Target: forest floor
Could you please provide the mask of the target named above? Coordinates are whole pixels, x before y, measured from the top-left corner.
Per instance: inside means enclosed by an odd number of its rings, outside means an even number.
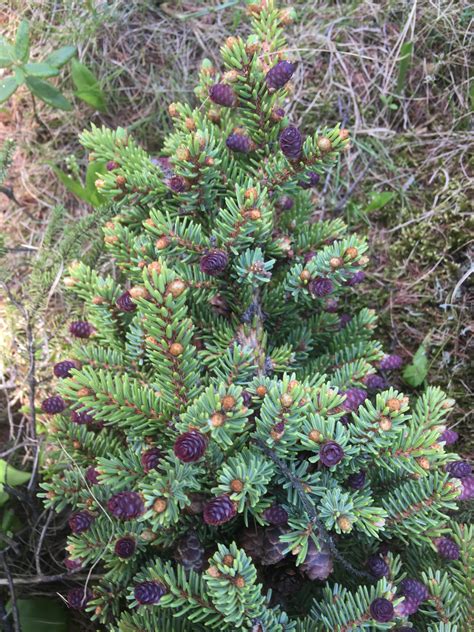
[[[408,364],[423,342],[429,357],[428,381],[443,388],[458,402],[451,419],[463,436],[458,449],[467,457],[474,447],[474,432],[469,427],[473,409],[473,367],[472,282],[474,243],[472,157],[474,143],[472,128],[473,89],[469,82],[469,60],[474,12],[468,0],[419,0],[412,2],[379,1],[297,0],[280,4],[297,8],[298,20],[288,29],[289,53],[298,63],[293,95],[287,106],[294,122],[306,130],[340,121],[351,131],[351,147],[314,196],[315,209],[343,216],[353,229],[367,234],[372,255],[368,278],[355,301],[378,310],[380,335],[389,351],[400,353]],[[170,124],[166,107],[172,101],[193,100],[193,83],[202,59],[208,57],[217,64],[220,45],[225,36],[248,29],[242,2],[232,0],[172,1],[115,0],[108,2],[10,0],[10,8],[0,16],[0,31],[11,36],[22,16],[31,22],[33,50],[42,56],[53,48],[74,42],[81,58],[95,73],[108,102],[106,114],[99,114],[77,100],[71,113],[38,106],[43,126],[36,121],[28,94],[21,88],[7,104],[0,105],[0,148],[6,137],[16,140],[16,150],[7,181],[18,202],[0,194],[0,227],[8,246],[40,248],[52,209],[60,203],[66,207],[66,219],[71,222],[90,213],[90,208],[66,191],[52,171],[51,164],[66,170],[67,157],[74,155],[82,171],[88,161],[78,142],[78,133],[91,123],[127,127],[148,150],[157,152]],[[10,413],[26,403],[28,361],[25,357],[25,342],[16,330],[17,316],[0,294],[0,376],[4,367],[0,396],[5,395],[5,412],[0,438],[15,439]],[[63,320],[61,291],[56,287],[39,336],[37,366],[40,383],[45,377]],[[28,272],[28,254],[9,254],[9,287],[20,292]],[[61,73],[61,86],[67,96],[73,94],[68,70]]]

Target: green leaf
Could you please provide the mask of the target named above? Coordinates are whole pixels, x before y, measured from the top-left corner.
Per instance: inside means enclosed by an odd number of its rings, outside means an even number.
[[[89,203],[90,201],[88,192],[86,190],[79,181],[74,179],[69,175],[57,167],[51,164],[51,167],[58,178],[62,183],[68,190],[80,199]]]
[[[48,64],[56,68],[59,68],[66,64],[76,53],[76,48],[73,46],[64,46],[55,51],[48,55],[44,61]]]
[[[15,55],[13,46],[3,37],[0,36],[0,68],[3,68],[11,66],[15,59]]]
[[[0,459],[0,507],[8,500],[9,496],[4,490],[4,485],[6,484],[12,487],[23,484],[31,478],[31,473],[21,471],[9,465],[4,459]]]
[[[40,597],[34,597],[36,598],[20,599],[17,602],[21,628],[22,632],[67,632],[68,628],[68,615],[67,610],[58,599],[51,599]]]
[[[44,63],[26,63],[23,67],[27,74],[36,77],[48,77],[55,76],[59,74],[59,70],[51,65]]]
[[[25,82],[26,76],[22,66],[18,66],[14,69],[15,75],[15,79],[18,86],[22,85]]]
[[[365,209],[365,213],[368,213],[372,211],[378,210],[382,208],[387,204],[394,198],[395,194],[394,192],[381,192],[372,195],[371,200]]]
[[[98,176],[106,172],[106,163],[103,161],[95,161],[89,163],[87,169],[85,187],[88,194],[91,205],[97,207],[104,203],[106,198],[100,194],[95,185],[95,182]]]
[[[397,94],[401,94],[404,90],[406,86],[406,82],[408,71],[410,66],[414,48],[413,42],[405,42],[402,46],[400,50],[399,71],[397,82],[396,91]]]
[[[76,96],[96,109],[103,112],[106,111],[106,104],[104,95],[99,85],[98,81],[91,71],[82,63],[74,59],[72,62],[72,78],[77,90],[75,93]]]
[[[0,80],[0,103],[5,101],[14,93],[18,86],[18,84],[14,76],[10,76]]]
[[[40,99],[52,107],[67,111],[72,110],[72,105],[54,86],[35,77],[27,77],[26,82],[32,93]]]
[[[425,344],[422,343],[415,354],[411,364],[406,366],[403,372],[403,379],[411,386],[416,387],[422,384],[426,377],[428,372],[428,361]]]
[[[23,20],[20,24],[17,31],[16,35],[15,46],[15,55],[18,60],[25,62],[29,59],[29,49],[30,45],[29,40],[29,25],[27,21]]]

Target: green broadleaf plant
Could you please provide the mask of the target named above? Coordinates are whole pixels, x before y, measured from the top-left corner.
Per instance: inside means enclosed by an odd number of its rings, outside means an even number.
[[[413,387],[418,387],[423,383],[428,373],[429,363],[428,365],[427,351],[427,347],[424,341],[417,350],[413,358],[412,363],[406,366],[403,372],[403,377],[406,383]]]

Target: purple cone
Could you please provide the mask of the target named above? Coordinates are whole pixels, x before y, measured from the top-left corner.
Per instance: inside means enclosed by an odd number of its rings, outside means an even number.
[[[226,140],[226,144],[227,148],[234,152],[241,153],[245,154],[250,152],[252,148],[252,141],[247,135],[239,133],[233,133],[228,136]]]
[[[303,138],[300,131],[294,126],[289,126],[280,133],[279,140],[280,148],[284,155],[290,160],[297,160],[301,154],[303,143]]]
[[[185,179],[181,176],[177,175],[174,175],[168,179],[167,184],[170,189],[175,193],[180,193],[185,191],[187,187],[186,188],[186,183]]]
[[[322,277],[316,277],[309,282],[308,287],[311,294],[315,297],[321,298],[329,294],[333,291],[333,285],[332,281],[328,278]]]
[[[348,411],[357,411],[360,405],[365,401],[367,397],[367,393],[364,389],[356,388],[351,388],[342,393],[346,396],[346,398],[342,405],[343,408]]]
[[[161,451],[155,447],[147,450],[142,453],[141,458],[141,464],[145,473],[147,473],[152,470],[156,469],[162,457]]]
[[[474,498],[474,476],[470,475],[461,479],[461,492],[459,496],[458,495],[458,500],[470,500]]]
[[[305,560],[300,566],[300,570],[306,574],[311,581],[318,580],[325,580],[329,576],[333,569],[333,561],[329,549],[324,546],[322,544],[318,550],[312,539],[310,539],[308,543],[308,551]]]
[[[228,84],[219,83],[210,87],[209,92],[209,96],[212,101],[217,104],[227,107],[233,107],[236,103],[236,97],[232,89]]]
[[[443,537],[435,539],[435,544],[439,554],[441,557],[447,560],[455,560],[459,559],[460,555],[460,550],[458,545],[451,538],[447,537]]]
[[[205,453],[207,445],[207,440],[206,436],[199,432],[200,431],[193,431],[182,433],[176,440],[174,446],[174,452],[178,459],[186,463],[195,462],[199,460]]]
[[[466,461],[458,460],[449,463],[445,465],[445,471],[449,473],[451,477],[461,479],[470,476],[472,472],[471,464]]]
[[[267,84],[268,88],[276,90],[282,87],[290,80],[296,69],[296,65],[288,61],[284,60],[279,62],[268,71],[265,79]]]
[[[98,474],[99,474],[97,470],[92,466],[90,466],[86,471],[85,477],[87,481],[91,484],[97,484],[99,483]]]
[[[383,558],[379,555],[376,554],[369,557],[367,564],[370,573],[377,579],[388,576],[389,572],[389,567]]]
[[[136,518],[144,513],[144,504],[140,495],[135,492],[120,492],[112,496],[108,501],[107,506],[111,514],[118,519],[125,520]]]
[[[288,520],[288,513],[284,508],[279,505],[274,505],[266,509],[263,513],[263,517],[271,524],[277,526],[282,526],[287,524]]]
[[[69,360],[65,360],[55,364],[53,370],[54,375],[59,378],[66,378],[71,376],[70,370],[78,367],[75,361]]]
[[[385,598],[377,598],[371,603],[370,608],[370,613],[373,619],[381,623],[386,623],[392,620],[394,616],[394,609],[393,605],[390,601]]]
[[[352,318],[353,317],[346,313],[343,313],[340,318],[339,325],[340,329],[343,329],[351,322]]]
[[[91,591],[82,587],[78,587],[72,589],[68,591],[67,596],[67,601],[68,607],[73,609],[80,610],[84,610],[90,600],[93,599],[93,595]]]
[[[227,495],[221,495],[210,500],[205,506],[203,514],[203,519],[206,524],[215,526],[223,524],[232,519],[236,514],[236,509],[234,504]]]
[[[75,321],[70,323],[69,330],[71,334],[75,337],[83,339],[88,338],[94,333],[95,329],[88,321],[82,321],[78,320],[80,321]]]
[[[278,200],[277,204],[280,209],[285,210],[290,210],[293,208],[294,204],[294,200],[292,197],[288,196],[283,196]]]
[[[421,582],[415,579],[409,578],[405,578],[399,585],[399,589],[400,593],[406,597],[411,597],[418,600],[419,604],[420,603],[428,598],[429,594],[428,588]]]
[[[226,252],[221,250],[213,250],[202,256],[200,263],[200,268],[203,273],[213,276],[217,276],[221,274],[225,269],[228,263],[228,256]]]
[[[458,439],[459,438],[459,434],[455,431],[451,429],[447,428],[440,436],[439,440],[445,442],[445,445],[451,445],[455,443]]]
[[[396,354],[392,354],[384,357],[379,363],[379,366],[381,370],[389,371],[396,370],[400,369],[403,364],[403,360],[400,356]]]
[[[65,402],[62,397],[58,396],[53,396],[44,400],[41,404],[41,409],[44,413],[52,415],[60,413],[64,411],[67,406]]]
[[[250,393],[249,392],[244,390],[242,393],[243,402],[244,406],[249,407],[252,401],[252,397]]]
[[[355,490],[359,490],[363,488],[365,484],[366,478],[366,472],[363,470],[352,474],[348,477],[346,482],[351,488]]]
[[[133,312],[137,309],[137,305],[133,301],[129,291],[125,291],[116,301],[116,305],[118,309],[124,312]]]
[[[361,283],[365,280],[365,276],[366,276],[364,271],[360,270],[361,271],[358,271],[353,275],[346,281],[346,285],[352,287]]]
[[[320,176],[318,173],[314,172],[309,172],[307,175],[307,179],[298,181],[298,186],[306,190],[316,186],[319,182],[320,180]]]
[[[69,526],[71,530],[74,534],[79,534],[87,531],[90,527],[94,520],[94,516],[89,512],[87,510],[83,510],[76,513],[71,516],[68,521]]]
[[[146,581],[148,582],[143,582],[135,586],[134,592],[134,596],[137,602],[142,605],[151,605],[159,603],[161,598],[167,591],[164,585],[157,581]]]
[[[371,374],[365,379],[365,383],[368,388],[375,391],[384,389],[386,385],[386,381],[382,376],[375,374]]]
[[[319,452],[319,456],[321,463],[327,467],[331,467],[336,465],[343,459],[344,455],[344,450],[337,442],[333,441],[329,441],[324,443]]]
[[[118,539],[115,544],[114,551],[117,556],[123,559],[127,559],[133,556],[135,552],[136,548],[136,542],[134,538],[127,536]]]
[[[78,559],[72,559],[68,557],[64,559],[64,564],[68,571],[72,572],[78,570],[83,567],[82,566],[82,560]]]
[[[79,411],[73,410],[71,413],[71,421],[79,425],[91,425],[94,421],[93,416],[87,411]]]
[[[409,596],[405,596],[404,601],[397,605],[395,612],[399,617],[407,617],[417,612],[420,605],[420,601],[415,597]]]

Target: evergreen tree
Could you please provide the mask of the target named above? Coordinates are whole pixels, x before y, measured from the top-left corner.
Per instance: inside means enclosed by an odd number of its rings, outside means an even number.
[[[199,107],[174,102],[168,109],[175,125],[158,158],[152,158],[124,131],[93,128],[81,137],[93,160],[107,161],[107,171],[95,184],[117,210],[104,229],[105,243],[118,268],[117,274],[103,275],[83,263],[74,263],[65,282],[84,302],[85,318],[71,323],[68,357],[54,367],[56,394],[41,403],[51,440],[43,487],[46,506],[70,510],[67,567],[91,569],[102,578],[72,589],[68,595],[69,606],[86,610],[111,631],[184,631],[209,629],[299,632],[402,629],[459,632],[471,628],[472,528],[454,520],[457,501],[473,496],[470,467],[450,453],[446,417],[454,403],[438,388],[430,388],[414,402],[386,383],[399,358],[385,355],[373,335],[377,315],[369,308],[348,316],[343,311],[368,262],[366,241],[349,233],[340,217],[312,221],[311,190],[348,144],[348,131],[335,126],[304,137],[284,114],[296,65],[285,51],[284,26],[292,20],[293,10],[278,10],[272,0],[249,4],[253,32],[247,39],[228,37],[222,49],[223,72],[204,61],[196,91]]]

